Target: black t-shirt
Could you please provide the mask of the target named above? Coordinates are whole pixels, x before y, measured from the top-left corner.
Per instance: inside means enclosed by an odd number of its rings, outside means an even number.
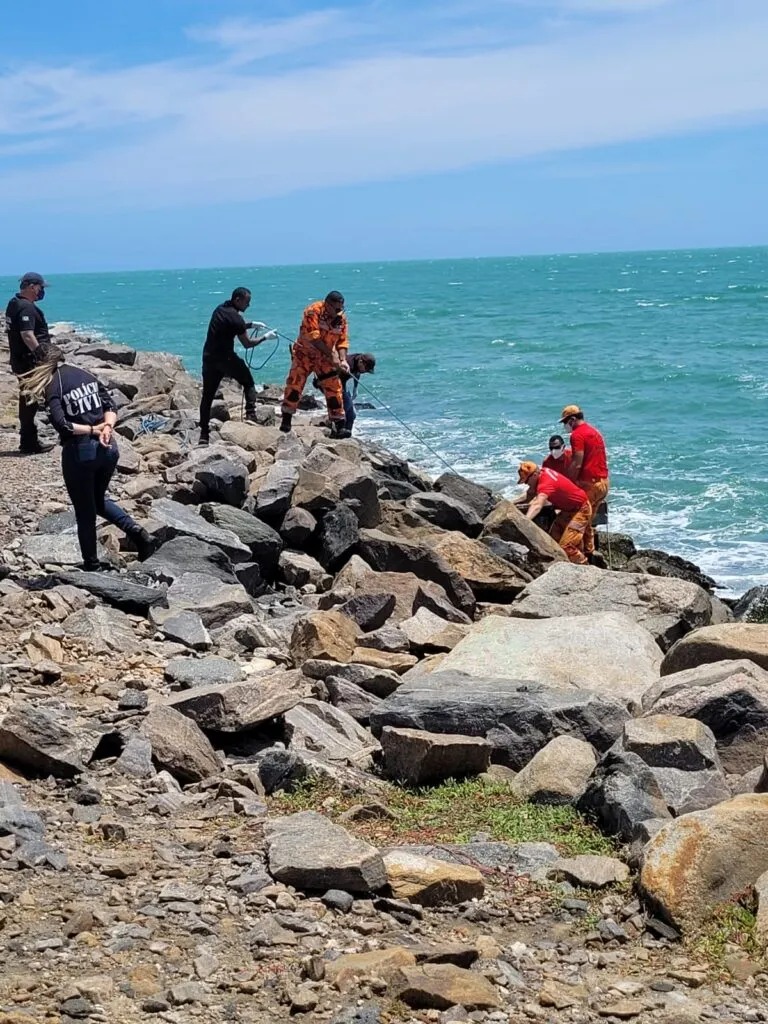
[[[63,442],[86,439],[86,435],[73,435],[72,424],[95,425],[103,422],[105,412],[115,410],[115,405],[105,386],[92,374],[77,367],[64,364],[56,369],[46,392],[46,400],[51,422],[58,432]]]
[[[21,332],[32,331],[39,342],[50,342],[50,333],[43,311],[32,301],[17,294],[9,302],[6,309],[11,368],[14,373],[24,373],[35,366],[34,356],[21,337]]]
[[[246,322],[230,299],[216,307],[212,314],[203,351],[203,360],[225,361],[234,354],[234,339],[247,330]]]

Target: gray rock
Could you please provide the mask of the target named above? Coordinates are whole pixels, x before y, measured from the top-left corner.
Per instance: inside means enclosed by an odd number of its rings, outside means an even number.
[[[560,736],[553,739],[534,755],[511,782],[510,787],[513,793],[522,800],[534,803],[565,804],[574,802],[581,797],[594,770],[597,761],[592,745],[570,736]]]
[[[359,528],[357,516],[347,504],[340,502],[323,516],[318,535],[318,560],[328,571],[333,572],[339,568],[357,545],[359,534]]]
[[[209,633],[198,614],[192,611],[181,611],[164,618],[159,630],[168,641],[180,643],[195,651],[204,651],[211,647],[212,641]]]
[[[21,842],[42,838],[45,831],[44,823],[39,815],[20,803],[0,805],[0,836],[14,835]]]
[[[417,586],[411,610],[414,616],[421,608],[425,608],[449,622],[470,625],[473,620],[470,616],[456,608],[447,598],[442,588],[430,583],[424,583]],[[400,619],[408,617],[402,615]]]
[[[482,520],[491,512],[496,500],[490,489],[457,474],[444,473],[435,480],[434,485],[436,490],[466,505]]]
[[[608,752],[601,758],[578,805],[579,810],[593,817],[607,833],[617,835],[625,841],[631,842],[639,835],[643,823],[653,819],[667,819],[671,817],[663,793],[651,770],[638,755],[616,749]]]
[[[225,623],[236,616],[253,611],[251,601],[242,584],[228,584],[208,575],[196,573],[184,573],[174,581],[167,593],[167,599],[171,614],[176,614],[180,611],[189,610],[197,612],[205,626],[212,628]]]
[[[453,844],[447,843],[428,845],[409,845],[396,847],[395,849],[440,860],[486,868],[492,870],[508,870],[513,874],[526,875],[537,881],[544,881],[549,867],[561,858],[557,849],[549,843],[537,842],[514,844],[503,842],[470,842]]]
[[[368,725],[372,710],[380,704],[380,699],[367,692],[360,687],[337,676],[328,676],[325,681],[328,698],[333,705],[350,716],[361,725]]]
[[[199,659],[185,656],[174,658],[167,662],[165,670],[165,679],[178,688],[208,687],[213,685],[235,683],[243,679],[245,674],[241,666],[216,654]]]
[[[441,662],[440,671],[455,670],[479,678],[504,677],[512,664],[517,678],[560,689],[589,690],[629,704],[639,702],[646,689],[658,681],[661,653],[649,632],[624,615],[612,612],[549,619],[531,620],[490,615],[474,624],[469,633]]]
[[[245,681],[216,685],[199,686],[169,698],[165,705],[192,719],[201,728],[212,732],[234,733],[251,731],[261,724],[290,710],[307,694],[306,680],[298,671],[279,670],[249,677]]]
[[[317,560],[311,556],[300,552],[288,551],[283,551],[280,556],[279,563],[280,574],[284,582],[298,588],[311,584],[319,590],[326,590],[331,582],[331,578]]]
[[[442,671],[421,675],[407,674],[398,690],[371,714],[371,729],[376,736],[385,725],[424,730],[430,732],[487,737],[493,746],[492,759],[519,770],[549,741],[560,735],[569,735],[584,740],[600,751],[606,750],[620,734],[629,713],[623,702],[585,691],[557,689],[514,679],[473,677],[454,671]]]
[[[143,735],[136,733],[129,737],[122,751],[115,764],[115,768],[123,774],[136,778],[150,778],[156,774],[152,761],[152,746],[149,740]]]
[[[566,881],[579,888],[602,889],[610,885],[626,882],[629,878],[630,872],[626,864],[616,858],[598,855],[584,854],[569,858],[562,858],[552,864],[548,871],[548,877],[562,881]]]
[[[415,652],[428,652],[447,651],[453,649],[468,633],[470,627],[459,624],[450,623],[426,608],[420,608],[414,616],[401,622],[399,628],[407,639],[411,649]]]
[[[396,691],[403,682],[402,678],[391,670],[379,669],[359,664],[340,665],[333,661],[311,660],[304,663],[302,667],[303,673],[311,678],[324,679],[331,675],[347,681],[380,698],[386,698]]]
[[[350,893],[337,889],[329,889],[322,897],[322,902],[327,906],[345,913],[352,909],[354,898]]]
[[[229,530],[222,529],[206,521],[193,507],[184,505],[166,498],[161,498],[152,503],[150,516],[152,520],[161,524],[168,539],[178,536],[188,536],[221,548],[233,562],[250,560],[251,556],[249,548],[240,541],[236,534]]]
[[[652,768],[670,768],[692,772],[715,768],[719,770],[720,760],[717,754],[714,736],[709,728],[694,719],[676,716],[656,714],[625,723],[622,740],[623,749],[636,754]]]
[[[710,663],[733,659],[747,659],[768,670],[768,624],[731,622],[706,626],[682,638],[666,654],[661,669],[661,676],[667,675]]]
[[[763,751],[768,747],[768,672],[746,659],[715,662],[665,676],[644,694],[643,705],[646,714],[680,716],[697,719],[709,728],[714,735],[719,756],[726,771],[736,774],[744,774],[761,763]]]
[[[295,507],[288,510],[285,515],[280,526],[280,535],[286,544],[293,548],[303,548],[311,538],[317,527],[317,519],[306,509]]]
[[[635,573],[607,572],[601,569],[564,562],[552,566],[546,573],[528,584],[512,606],[510,614],[526,618],[543,619],[570,615],[577,607],[580,614],[607,612],[621,613],[647,629],[665,652],[679,638],[694,629],[710,624],[712,617],[712,606],[709,594],[695,584],[673,579]]]
[[[670,812],[675,816],[705,809],[730,798],[732,794],[724,774],[716,769],[693,771],[678,769],[671,767],[653,767],[652,772],[658,784]]]
[[[32,559],[40,565],[76,566],[82,563],[83,559],[76,533],[74,532],[57,534],[47,533],[33,534],[22,539],[20,550],[23,554]],[[103,547],[99,546],[99,556],[104,557],[105,553]]]
[[[461,532],[472,538],[478,537],[482,530],[482,518],[470,507],[459,499],[444,493],[421,492],[411,496],[406,502],[406,507],[430,523],[444,530]]]
[[[338,610],[353,620],[365,632],[370,632],[378,629],[383,626],[394,610],[396,601],[395,595],[382,593],[363,593],[354,596],[339,606]]]
[[[269,469],[256,497],[256,509],[259,515],[269,521],[279,520],[287,513],[291,503],[291,498],[299,476],[298,467],[293,462],[285,461],[276,461]]]
[[[151,742],[153,759],[158,767],[167,771],[182,783],[198,782],[221,771],[218,760],[211,744],[199,728],[192,720],[171,707],[156,704],[150,711],[142,724],[141,733]]]
[[[339,889],[352,893],[366,893],[383,888],[387,880],[382,856],[375,847],[354,837],[322,815],[314,812],[303,812],[270,821],[265,826],[269,872],[275,880],[302,890],[323,892],[329,889]]]
[[[228,458],[217,457],[196,468],[194,476],[196,481],[201,485],[208,500],[222,503],[239,509],[245,499],[248,490],[249,478],[246,467],[241,463]]]
[[[189,536],[178,536],[162,544],[142,565],[142,570],[151,572],[160,579],[171,583],[184,574],[190,572],[204,574],[229,583],[235,582],[234,565],[224,551],[213,545]]]
[[[750,589],[733,605],[733,616],[737,621],[752,622],[764,621],[768,615],[768,586],[762,585]]]
[[[349,715],[339,709],[318,700],[304,699],[284,715],[286,738],[292,750],[318,754],[330,761],[339,761],[364,770],[371,766],[373,753],[379,749],[379,744],[368,731],[363,728]]]
[[[201,506],[201,515],[217,526],[232,532],[249,548],[253,560],[257,562],[265,579],[272,579],[277,569],[279,557],[284,545],[280,534],[262,521],[243,509],[230,507],[225,504],[206,503]]]
[[[127,575],[96,572],[61,571],[58,575],[61,582],[86,590],[101,600],[127,613],[146,616],[152,607],[165,604],[166,590],[165,586],[155,587],[148,587],[134,581]]]
[[[417,786],[427,783],[480,774],[487,770],[490,763],[491,747],[489,742],[479,737],[438,734],[411,729],[384,727],[381,733],[381,743],[384,761],[384,771],[389,778],[407,785]]]
[[[435,582],[444,588],[451,600],[461,611],[471,616],[475,607],[475,599],[467,583],[437,555],[425,544],[416,543],[375,530],[362,530],[360,534],[359,552],[362,558],[376,570],[383,572],[407,573],[412,572],[419,578]]]
[[[126,654],[136,653],[140,646],[130,620],[126,614],[114,608],[103,606],[92,608],[81,608],[69,615],[61,625],[66,636],[83,640],[96,648],[108,649]]]
[[[6,761],[41,774],[67,778],[79,774],[93,755],[102,734],[85,728],[70,715],[56,712],[51,709],[21,703],[16,705],[0,720],[0,761]]]
[[[137,351],[129,346],[103,341],[98,341],[80,345],[76,350],[76,357],[88,357],[103,362],[127,366],[133,366],[136,361]]]
[[[403,630],[393,625],[386,625],[358,638],[358,646],[390,653],[409,653],[411,649],[411,643]]]

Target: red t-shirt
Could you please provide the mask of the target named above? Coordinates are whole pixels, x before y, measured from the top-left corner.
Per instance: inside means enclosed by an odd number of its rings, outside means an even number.
[[[558,511],[576,512],[587,500],[585,492],[572,481],[558,472],[542,467],[537,487],[537,495],[544,495]]]
[[[584,452],[584,458],[579,474],[579,481],[590,482],[607,478],[608,470],[605,444],[601,433],[588,423],[580,423],[572,432],[570,436],[572,453]]]
[[[563,451],[563,455],[559,459],[555,459],[551,454],[544,459],[542,464],[542,468],[550,469],[560,473],[565,473],[570,465],[572,458],[572,453],[571,449],[566,447]]]

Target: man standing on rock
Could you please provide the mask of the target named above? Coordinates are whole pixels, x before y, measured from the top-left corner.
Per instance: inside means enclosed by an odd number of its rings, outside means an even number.
[[[349,343],[343,296],[339,291],[331,291],[324,300],[312,303],[305,309],[298,337],[292,349],[292,360],[284,391],[280,430],[287,433],[292,429],[292,418],[296,411],[308,378],[312,373],[316,374],[318,383],[325,396],[332,437],[349,437],[351,432],[346,427],[341,374],[349,374],[350,370],[347,359]]]
[[[50,341],[50,333],[44,314],[37,305],[45,296],[46,281],[41,274],[30,272],[21,277],[19,290],[8,302],[6,312],[11,371],[18,377],[36,366],[36,351],[41,343]],[[20,430],[19,453],[26,455],[38,454],[51,450],[52,446],[40,444],[35,418],[39,407],[36,403],[28,404],[19,396],[18,411]]]
[[[217,391],[224,377],[234,379],[243,387],[245,400],[245,419],[256,422],[256,392],[253,377],[247,363],[234,352],[234,342],[236,337],[248,350],[277,335],[270,330],[257,339],[249,337],[247,331],[253,327],[262,328],[266,325],[259,322],[246,322],[242,314],[250,305],[251,291],[244,287],[239,287],[234,290],[230,299],[216,307],[211,317],[203,352],[202,371],[203,389],[200,407],[200,446],[209,444],[209,427],[211,407]]]
[[[588,560],[585,554],[585,542],[586,530],[592,520],[592,508],[585,492],[564,475],[550,469],[540,468],[533,461],[524,461],[519,465],[518,482],[528,485],[528,493],[534,495],[526,512],[526,518],[533,520],[547,505],[551,505],[558,513],[549,531],[554,540],[561,546],[571,562],[578,564],[587,564]]]
[[[594,427],[585,421],[584,414],[579,405],[569,405],[562,409],[560,422],[570,431],[572,454],[570,464],[563,472],[573,481],[586,493],[595,514],[606,497],[609,489],[609,478],[605,443],[602,434]],[[595,535],[591,520],[584,537],[584,551],[590,563],[604,565],[602,558],[595,554]]]

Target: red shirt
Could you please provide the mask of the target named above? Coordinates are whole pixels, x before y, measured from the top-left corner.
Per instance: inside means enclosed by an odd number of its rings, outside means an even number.
[[[550,469],[560,473],[565,473],[571,463],[572,457],[572,453],[571,449],[566,447],[563,451],[563,455],[559,459],[555,459],[551,454],[544,459],[542,464],[542,468]]]
[[[558,511],[576,512],[587,500],[585,492],[572,481],[558,472],[542,467],[537,486],[537,495],[544,495]]]
[[[608,474],[607,458],[604,440],[600,432],[588,423],[582,422],[572,431],[570,439],[572,451],[574,455],[579,452],[583,452],[584,456],[578,479],[589,483],[607,478]]]

